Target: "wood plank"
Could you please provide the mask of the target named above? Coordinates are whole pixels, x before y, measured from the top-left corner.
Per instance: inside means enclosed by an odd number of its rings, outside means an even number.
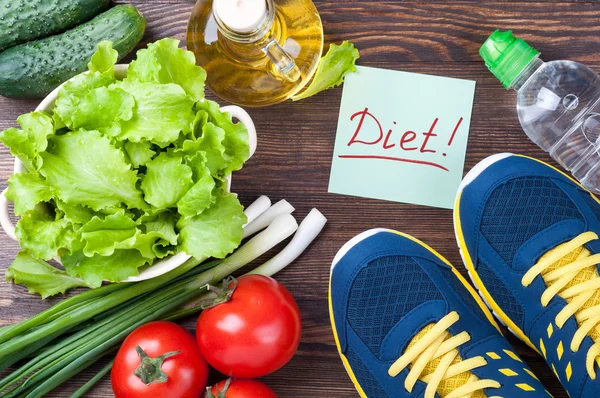
[[[327,188],[341,89],[336,89],[299,103],[287,103],[264,109],[250,109],[260,136],[258,153],[234,179],[233,188],[246,205],[263,193],[274,199],[287,198],[297,209],[296,214],[300,220],[315,206],[331,220],[321,238],[292,266],[277,277],[296,297],[303,314],[304,328],[302,343],[298,355],[284,369],[264,379],[282,397],[300,397],[315,396],[342,397],[357,396],[333,346],[326,302],[329,264],[338,248],[355,234],[372,227],[383,226],[401,230],[429,243],[456,265],[461,262],[454,240],[451,211],[329,194]],[[511,28],[542,51],[545,59],[571,59],[585,62],[600,71],[600,45],[598,41],[600,8],[597,2],[528,2],[430,1],[418,2],[361,0],[315,1],[321,13],[328,43],[351,39],[361,50],[361,65],[477,80],[475,104],[465,170],[469,170],[477,162],[492,153],[510,151],[550,160],[543,152],[527,139],[519,125],[514,107],[515,95],[503,89],[480,61],[478,51],[480,44],[495,27]],[[135,3],[148,19],[148,30],[142,45],[163,37],[174,37],[184,41],[187,20],[194,3],[186,0],[119,0],[118,3]],[[9,285],[0,278],[0,326],[26,318],[59,301],[55,298],[43,301],[28,295],[23,288]],[[540,358],[509,335],[510,340],[555,397],[567,396]],[[33,110],[38,101],[16,101],[0,98],[0,129],[14,126],[17,115]],[[0,234],[0,272],[4,271],[18,251],[18,245]],[[0,188],[4,188],[12,169],[12,160],[3,146],[0,150]],[[95,366],[49,396],[63,397],[92,376]],[[106,377],[88,396],[97,397],[112,397],[109,381]],[[193,319],[183,323],[191,330],[194,326]]]

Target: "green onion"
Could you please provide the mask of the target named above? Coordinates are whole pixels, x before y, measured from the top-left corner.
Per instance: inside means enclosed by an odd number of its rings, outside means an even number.
[[[22,326],[18,329],[22,333],[0,344],[0,370],[4,370],[19,360],[26,357],[61,335],[72,330],[75,326],[142,294],[153,291],[183,274],[199,264],[193,258],[176,269],[162,276],[118,289],[107,289],[109,293],[94,300],[88,300],[79,305],[70,305],[71,310],[55,318],[52,317],[58,313],[52,308],[38,315],[41,321],[33,323],[28,321],[22,322],[29,327],[24,331]],[[7,334],[11,335],[16,332],[11,328]],[[113,286],[109,284],[106,288]],[[45,322],[50,318],[50,322]]]
[[[83,397],[86,392],[88,391],[99,381],[109,372],[111,371],[114,361],[113,359],[99,371],[95,376],[82,386],[73,393],[69,398],[78,398]]]

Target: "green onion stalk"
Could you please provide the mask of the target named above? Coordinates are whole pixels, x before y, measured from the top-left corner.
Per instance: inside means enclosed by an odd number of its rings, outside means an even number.
[[[29,358],[25,363],[0,381],[0,397],[41,397],[78,373],[90,366],[103,356],[115,351],[126,336],[138,327],[153,320],[166,319],[174,320],[201,310],[197,308],[181,308],[207,294],[206,285],[215,285],[237,270],[262,255],[295,232],[298,226],[294,218],[288,214],[279,217],[267,229],[256,236],[225,260],[206,263],[198,267],[201,261],[192,259],[165,275],[142,282],[131,284],[108,285],[95,290],[91,290],[69,299],[23,322],[0,329],[0,369],[4,370],[19,360]],[[76,394],[82,394],[93,385],[95,378],[80,388]]]

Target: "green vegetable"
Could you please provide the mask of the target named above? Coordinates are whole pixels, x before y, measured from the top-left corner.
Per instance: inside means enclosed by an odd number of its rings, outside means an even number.
[[[112,41],[120,59],[133,50],[144,34],[146,21],[136,8],[130,5],[118,5],[99,15],[93,19],[61,34],[30,42],[13,47],[0,53],[0,95],[16,98],[43,98],[59,85],[74,76],[88,69],[88,62],[94,53],[97,44],[105,40]],[[46,17],[43,24],[50,23]],[[55,4],[58,2],[51,1],[47,3]],[[71,1],[60,1],[65,4]]]
[[[200,260],[210,257],[223,258],[241,243],[246,218],[237,197],[224,191],[224,180],[233,171],[240,169],[249,156],[248,132],[241,123],[233,123],[230,115],[221,112],[217,103],[202,99],[205,72],[196,65],[192,53],[179,49],[177,40],[164,39],[139,52],[138,60],[129,66],[128,76],[123,82],[116,79],[113,67],[119,56],[108,41],[100,43],[88,66],[89,71],[75,77],[59,90],[52,114],[36,112],[18,117],[22,129],[10,129],[0,132],[0,140],[26,165],[27,171],[11,176],[7,198],[15,202],[15,212],[22,217],[15,228],[24,256],[47,260],[60,256],[67,275],[92,287],[99,287],[103,281],[118,282],[138,273],[138,269],[170,254],[184,251]],[[46,296],[59,292],[41,289],[28,278],[10,278]]]
[[[136,185],[138,181],[138,176],[128,163],[125,154],[111,143],[110,138],[97,131],[78,130],[59,136],[54,137],[52,149],[41,154],[43,165],[40,170],[41,174],[59,199],[70,205],[81,205],[86,206],[96,211],[109,207],[117,207],[122,203],[132,208],[144,209],[148,206],[143,201],[142,196]]]
[[[307,98],[324,91],[342,84],[346,75],[352,72],[356,72],[355,62],[360,58],[359,52],[352,43],[345,41],[340,45],[331,44],[330,48],[325,56],[321,59],[312,82],[304,91],[291,98],[295,101]]]
[[[178,49],[178,42],[173,40],[162,40],[148,45],[148,49],[139,51],[137,55],[137,59],[131,63],[127,80],[133,80],[145,83],[165,84],[173,83],[182,87],[187,94],[196,102],[201,101],[204,97],[204,83],[206,79],[206,73],[204,69],[195,67],[195,58],[192,52],[183,52]]]
[[[192,170],[188,165],[182,163],[183,159],[164,152],[146,164],[147,169],[146,174],[142,179],[141,188],[144,193],[146,202],[158,208],[166,208],[174,206],[190,189],[193,185]]]
[[[46,262],[38,260],[25,253],[19,253],[12,265],[7,269],[6,278],[7,282],[14,281],[26,285],[31,293],[37,293],[41,295],[43,299],[56,294],[65,293],[68,289],[85,286],[84,282],[77,278],[70,277],[63,271],[48,265]]]
[[[56,220],[52,215],[33,210],[23,215],[16,226],[15,233],[20,242],[21,248],[37,258],[44,260],[50,260],[58,255],[59,250],[69,248],[77,239],[76,233],[70,228],[69,223],[65,218]]]
[[[287,236],[283,231],[273,233],[268,237],[259,235],[231,256],[221,262],[213,262],[198,266],[199,261],[192,259],[180,267],[162,276],[141,283],[109,285],[67,299],[30,319],[14,325],[0,328],[0,372],[19,360],[31,356],[22,366],[0,380],[0,394],[4,397],[15,397],[19,396],[40,397],[92,364],[105,354],[113,351],[132,330],[150,321],[166,318],[174,320],[201,311],[200,307],[194,303],[210,294],[205,288],[207,284],[215,285],[232,273],[264,254]],[[83,392],[98,379],[96,378],[82,388]],[[188,302],[194,308],[182,308]]]
[[[181,218],[178,224],[183,250],[197,258],[210,257],[223,258],[235,248],[241,241],[243,234],[243,226],[246,222],[246,218],[243,213],[243,208],[239,203],[236,196],[232,194],[223,194],[221,197],[217,198],[217,202],[207,210],[192,218]]]
[[[36,0],[0,0],[0,51],[19,44],[46,37],[53,34],[60,33],[81,23],[87,21],[108,8],[110,0],[80,0],[58,1]]]
[[[91,379],[75,391],[69,398],[81,398],[99,381],[107,374],[111,371],[114,361],[112,360],[106,365]]]
[[[37,204],[50,201],[53,197],[52,191],[45,180],[40,177],[37,173],[19,173],[11,176],[8,182],[8,189],[6,195],[7,199],[16,203],[14,213],[19,216],[22,216],[29,211],[34,209]]]
[[[48,143],[48,138],[54,135],[54,128],[51,117],[41,112],[34,112],[18,116],[17,121],[23,129],[10,128],[0,132],[0,141],[10,148],[11,155],[18,157],[29,171],[38,170],[41,163],[40,153],[46,150]]]

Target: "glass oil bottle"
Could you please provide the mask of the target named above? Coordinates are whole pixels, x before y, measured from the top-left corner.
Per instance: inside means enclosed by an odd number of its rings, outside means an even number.
[[[311,80],[317,68],[323,50],[323,29],[319,14],[311,0],[198,0],[193,11],[188,27],[187,37],[188,49],[195,53],[198,64],[207,70],[207,85],[214,94],[229,102],[248,107],[269,106],[286,100],[303,90]]]

